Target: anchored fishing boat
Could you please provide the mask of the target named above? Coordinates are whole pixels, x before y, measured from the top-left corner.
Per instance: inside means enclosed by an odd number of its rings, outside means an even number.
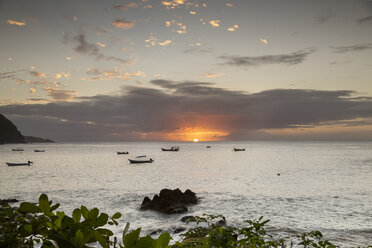
[[[25,151],[21,148],[12,148],[14,149],[10,149],[13,151]]]
[[[175,146],[172,147],[168,149],[164,148],[161,148],[162,151],[179,151],[180,148]]]
[[[29,166],[34,162],[29,161],[26,163],[7,163],[9,162],[5,163],[9,166]]]
[[[143,156],[137,156],[136,159],[128,159],[130,163],[151,163],[155,161],[152,158],[148,159],[147,159],[145,155],[141,155]]]
[[[245,151],[245,149],[243,148],[233,148],[233,151],[237,152],[238,151]]]

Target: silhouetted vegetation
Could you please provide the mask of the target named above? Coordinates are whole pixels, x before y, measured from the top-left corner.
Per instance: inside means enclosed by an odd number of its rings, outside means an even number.
[[[87,247],[99,243],[101,247],[136,248],[162,248],[169,247],[173,248],[182,247],[220,247],[224,248],[235,247],[289,247],[293,246],[289,238],[276,239],[267,233],[265,227],[269,220],[265,220],[261,217],[257,220],[246,220],[246,227],[240,228],[225,226],[226,218],[220,215],[215,215],[192,216],[188,217],[187,223],[195,223],[196,227],[191,228],[185,233],[181,235],[181,241],[171,242],[172,238],[170,234],[166,232],[162,233],[157,239],[148,235],[140,237],[141,228],[129,232],[129,222],[125,227],[120,242],[110,229],[103,228],[107,225],[118,225],[117,221],[121,216],[120,212],[110,216],[104,213],[100,213],[97,208],[89,209],[83,206],[74,210],[71,217],[61,211],[57,211],[59,204],[52,204],[46,195],[42,193],[37,204],[26,202],[21,203],[19,207],[11,207],[7,202],[0,207],[0,247],[32,247],[37,243],[42,247]],[[318,248],[323,247],[332,248],[336,246],[323,238],[321,232],[314,231],[291,238],[296,240],[296,247],[311,247]]]

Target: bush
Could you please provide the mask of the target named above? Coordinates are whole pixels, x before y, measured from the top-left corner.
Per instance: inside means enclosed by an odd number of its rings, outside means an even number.
[[[115,237],[111,231],[103,226],[110,225],[118,225],[117,219],[121,217],[121,213],[116,213],[112,216],[102,213],[96,208],[90,210],[83,206],[74,210],[71,217],[61,211],[57,211],[59,204],[52,204],[46,194],[41,194],[38,204],[24,202],[18,207],[13,208],[6,203],[1,206],[0,211],[0,247],[34,247],[34,243],[39,243],[41,247],[59,247],[63,248],[78,247],[90,247],[98,243],[105,248],[113,247],[126,248],[159,248],[196,247],[200,248],[219,247],[223,248],[248,247],[256,248],[285,247],[292,243],[285,239],[275,239],[266,232],[265,226],[270,220],[263,220],[263,216],[256,220],[246,220],[247,227],[240,228],[225,226],[226,218],[220,215],[207,215],[191,217],[187,223],[194,223],[198,226],[192,228],[182,235],[182,240],[170,245],[172,238],[168,232],[162,233],[156,240],[150,236],[140,236],[141,228],[129,232],[129,222],[123,231],[121,242]],[[307,248],[332,248],[337,247],[325,239],[319,231],[299,234],[297,245]]]

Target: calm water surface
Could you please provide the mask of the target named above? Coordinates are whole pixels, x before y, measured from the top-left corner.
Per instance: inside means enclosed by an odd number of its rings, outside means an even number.
[[[160,228],[171,233],[173,229],[185,225],[179,221],[183,214],[167,216],[150,211],[138,211],[144,196],[152,196],[164,188],[192,189],[200,198],[200,204],[190,207],[187,215],[221,214],[227,217],[229,224],[238,226],[242,224],[242,220],[263,217],[271,219],[270,230],[276,235],[286,235],[304,231],[321,230],[327,238],[344,247],[372,244],[372,142],[256,142],[234,143],[222,142],[220,143],[107,143],[33,144],[21,145],[23,152],[12,152],[11,149],[20,146],[8,145],[0,145],[0,198],[16,198],[22,201],[36,201],[41,193],[46,193],[55,202],[61,203],[61,210],[69,212],[83,204],[89,208],[98,207],[101,211],[112,214],[118,211],[122,213],[120,224],[114,231],[119,235],[126,222],[130,222],[132,228],[142,226],[143,235]],[[133,165],[129,164],[127,159],[139,155],[147,155],[154,159],[156,163]],[[24,162],[28,160],[34,161],[34,165],[29,167],[8,167],[4,162]],[[181,146],[180,152],[161,152],[160,147]],[[232,152],[233,147],[245,148],[246,152]],[[130,155],[117,155],[116,151],[129,151]],[[45,153],[35,153],[33,149],[45,149]],[[209,150],[205,145],[212,145]]]

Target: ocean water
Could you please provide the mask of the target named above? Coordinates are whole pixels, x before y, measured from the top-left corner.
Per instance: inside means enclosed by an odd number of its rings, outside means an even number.
[[[119,236],[127,221],[131,223],[131,228],[142,227],[142,234],[148,234],[157,229],[172,232],[177,227],[186,226],[180,220],[184,215],[221,214],[227,218],[229,225],[241,226],[246,219],[256,219],[262,216],[269,220],[269,229],[272,234],[280,236],[293,235],[298,232],[320,230],[328,239],[343,247],[372,245],[372,142],[269,142],[163,143],[148,143],[80,143],[5,145],[0,146],[0,198],[16,198],[22,201],[36,202],[40,193],[46,193],[52,201],[61,203],[60,209],[70,214],[74,208],[84,205],[90,208],[97,207],[102,211],[112,215],[117,211],[123,214],[113,231]],[[165,215],[150,211],[139,211],[144,196],[152,197],[163,188],[190,190],[194,191],[200,199],[200,203],[189,207],[189,212],[185,214]],[[139,155],[147,155],[156,161],[151,164],[129,164],[128,159]],[[28,160],[34,161],[34,166],[8,167],[5,162],[24,162]],[[180,146],[180,152],[162,152],[160,147]],[[245,148],[246,152],[232,152],[233,147]],[[23,147],[24,152],[12,152],[10,148]],[[117,155],[116,151],[129,151],[130,155]],[[33,149],[45,149],[45,153],[35,153]],[[212,146],[207,150],[206,145]]]

